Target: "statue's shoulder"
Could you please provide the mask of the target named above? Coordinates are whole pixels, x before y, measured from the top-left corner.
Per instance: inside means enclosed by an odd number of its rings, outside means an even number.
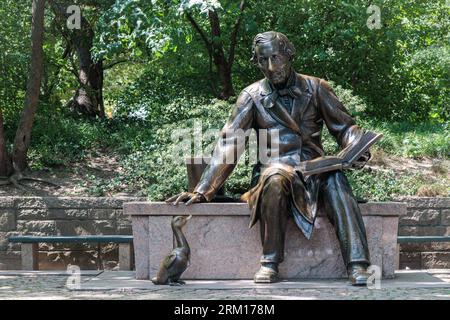
[[[248,104],[253,102],[254,100],[258,98],[259,91],[260,81],[258,81],[248,86],[241,91],[237,98],[236,103],[237,106],[243,106],[248,105]]]
[[[245,93],[252,97],[256,97],[260,94],[261,88],[265,79],[261,79],[261,80],[255,82],[251,84],[242,90],[242,93]]]
[[[306,75],[301,74],[297,74],[298,78],[306,84],[308,84],[308,87],[311,88],[313,92],[318,92],[318,88],[322,91],[333,91],[333,90],[330,84],[324,79],[317,77]]]
[[[313,76],[297,73],[297,78],[302,85],[307,87],[310,91],[315,92],[316,92],[320,85],[324,80],[320,78]]]

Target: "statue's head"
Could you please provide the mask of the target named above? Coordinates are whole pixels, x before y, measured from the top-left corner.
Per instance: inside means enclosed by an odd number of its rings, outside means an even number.
[[[293,45],[284,34],[273,31],[270,31],[258,34],[254,38],[252,50],[253,51],[252,62],[258,66],[268,80],[276,85],[285,83],[289,79],[293,59],[295,54],[295,49]]]

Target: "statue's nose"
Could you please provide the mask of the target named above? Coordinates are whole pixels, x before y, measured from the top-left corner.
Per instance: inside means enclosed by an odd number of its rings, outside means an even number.
[[[268,60],[268,70],[271,72],[275,71],[275,67],[273,63],[272,64],[272,60],[270,57]]]

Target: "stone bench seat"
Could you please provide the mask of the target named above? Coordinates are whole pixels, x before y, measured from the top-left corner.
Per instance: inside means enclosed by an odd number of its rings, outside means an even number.
[[[186,206],[182,203],[176,206],[162,202],[132,202],[124,204],[124,215],[131,215],[134,241],[136,273],[137,279],[148,279],[156,275],[161,261],[173,248],[174,240],[171,224],[172,217],[179,215],[193,215],[183,230],[191,249],[191,264],[183,275],[183,279],[252,279],[255,272],[259,267],[259,261],[262,251],[258,224],[251,229],[248,228],[250,212],[246,203],[203,203]],[[333,228],[323,212],[319,212],[311,239],[307,240],[295,225],[292,219],[288,222],[285,249],[285,260],[280,266],[280,277],[287,279],[318,278],[342,278],[347,276],[339,245]],[[398,265],[397,238],[399,216],[406,214],[406,205],[398,202],[360,204],[367,235],[372,264],[379,267],[384,278],[394,278],[394,272]]]
[[[398,243],[427,243],[436,242],[440,243],[445,242],[450,242],[450,236],[399,236],[397,239]]]
[[[81,236],[12,236],[8,238],[9,242],[16,243],[21,243],[22,270],[39,270],[38,259],[38,247],[39,243],[96,243],[100,245],[102,243],[119,243],[119,266],[120,270],[131,270],[132,246],[133,240],[133,236],[115,235],[85,235]]]

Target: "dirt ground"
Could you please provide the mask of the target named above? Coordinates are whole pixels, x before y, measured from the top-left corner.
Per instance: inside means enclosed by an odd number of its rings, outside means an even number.
[[[61,166],[32,171],[28,170],[24,173],[29,177],[43,179],[59,186],[58,188],[44,183],[26,182],[26,189],[30,192],[24,192],[10,185],[0,187],[0,196],[89,196],[94,196],[90,190],[95,183],[95,181],[112,179],[120,174],[123,170],[120,165],[117,157],[113,155],[102,154],[94,157],[87,157],[83,162],[73,163],[69,166]],[[124,191],[119,193],[107,194],[104,196],[135,196],[135,194]]]

